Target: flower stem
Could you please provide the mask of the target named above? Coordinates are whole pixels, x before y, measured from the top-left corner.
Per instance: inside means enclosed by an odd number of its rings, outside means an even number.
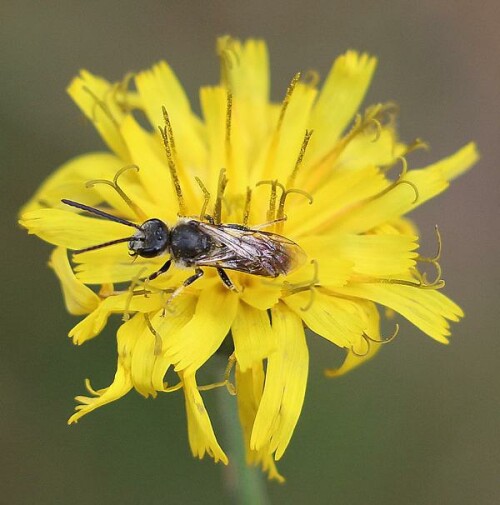
[[[236,397],[230,395],[225,388],[220,388],[217,392],[217,403],[223,424],[224,446],[228,448],[229,465],[223,468],[223,484],[231,498],[231,502],[237,505],[270,505],[264,474],[259,469],[246,463],[244,440],[238,417]]]

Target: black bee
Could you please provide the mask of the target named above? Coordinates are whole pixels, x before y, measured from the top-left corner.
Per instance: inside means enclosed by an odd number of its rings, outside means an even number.
[[[152,218],[139,225],[89,206],[63,198],[63,203],[104,218],[136,229],[134,235],[74,251],[77,254],[105,247],[119,243],[128,242],[130,255],[151,258],[168,254],[169,258],[159,270],[150,275],[147,279],[152,280],[167,271],[173,263],[182,267],[193,267],[196,273],[184,281],[183,287],[190,285],[204,274],[201,267],[215,267],[226,288],[236,289],[224,269],[237,271],[259,276],[276,278],[280,275],[286,275],[302,263],[305,258],[305,253],[296,243],[278,234],[263,231],[236,224],[214,224],[208,216],[206,222],[190,218],[182,218],[170,229],[161,219]]]

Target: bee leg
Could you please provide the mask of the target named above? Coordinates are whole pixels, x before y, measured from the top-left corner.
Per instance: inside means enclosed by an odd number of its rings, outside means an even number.
[[[166,303],[166,307],[164,308],[163,315],[167,314],[165,310],[169,306],[174,299],[181,294],[184,289],[193,283],[198,279],[203,276],[204,272],[201,268],[197,267],[195,270],[195,274],[191,276],[184,281],[182,285],[181,285],[172,292]]]
[[[177,291],[187,287],[190,285],[202,276],[204,275],[204,271],[200,268],[199,267],[195,268],[195,274],[186,279],[183,283],[173,294],[174,295]]]
[[[217,271],[222,281],[227,288],[233,291],[238,291],[227,274],[223,268],[217,267]]]
[[[170,258],[160,269],[153,273],[148,277],[148,280],[153,280],[163,273],[167,272],[170,267],[172,263],[172,261]]]
[[[246,231],[251,231],[251,229],[247,226],[238,224],[234,224],[230,223],[232,224],[226,224],[224,225],[225,227],[239,230]]]

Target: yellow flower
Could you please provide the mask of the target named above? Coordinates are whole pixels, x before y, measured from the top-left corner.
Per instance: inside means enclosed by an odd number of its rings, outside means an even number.
[[[462,310],[438,290],[444,286],[438,259],[419,256],[418,231],[404,215],[446,189],[450,181],[467,170],[479,158],[473,143],[467,145],[449,157],[424,168],[408,170],[405,156],[423,142],[404,143],[396,137],[394,104],[377,104],[356,115],[376,68],[376,58],[352,50],[337,58],[321,88],[316,74],[294,75],[281,103],[270,103],[267,47],[262,41],[250,40],[244,43],[225,37],[218,41],[221,84],[200,88],[201,117],[195,114],[172,69],[165,62],[113,84],[84,70],[69,86],[69,93],[112,151],[80,155],[57,170],[22,209],[21,224],[30,232],[57,246],[50,263],[60,281],[67,309],[73,314],[89,314],[69,332],[77,345],[99,335],[111,314],[120,313],[124,320],[117,334],[118,363],[115,378],[109,387],[95,391],[87,380],[90,396],[82,396],[70,423],[135,389],[145,397],[183,389],[185,397],[189,440],[193,454],[201,459],[206,454],[227,464],[227,457],[219,445],[201,396],[206,390],[221,385],[236,395],[249,463],[261,465],[273,479],[283,480],[273,463],[286,451],[300,414],[305,393],[309,363],[305,327],[347,351],[346,360],[339,369],[326,371],[331,376],[342,374],[373,356],[381,346],[378,306],[399,313],[436,341],[448,343],[449,321],[459,321]],[[213,228],[229,232],[217,223],[238,223],[271,240],[269,231],[284,237],[285,248],[295,251],[298,263],[276,278],[230,269],[226,272],[235,289],[227,289],[214,266],[203,267],[204,275],[180,292],[178,288],[194,273],[177,264],[152,280],[146,280],[165,263],[165,256],[131,258],[125,241],[72,256],[72,266],[65,249],[78,250],[131,236],[130,226],[80,211],[84,204],[138,225],[154,217],[173,227],[182,216],[206,223],[205,213],[216,219]],[[229,357],[227,372],[218,385],[198,386],[196,373],[228,337],[234,344],[234,354]],[[417,268],[423,263],[435,269],[437,278],[432,282]],[[166,384],[166,372],[178,374],[179,384]],[[298,250],[288,240],[300,245],[306,259],[300,262]],[[81,209],[62,203],[62,198],[78,202]],[[234,227],[236,236],[247,232]]]

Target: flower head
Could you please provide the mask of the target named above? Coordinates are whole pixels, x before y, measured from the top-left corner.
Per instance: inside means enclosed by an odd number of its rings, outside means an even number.
[[[227,463],[227,457],[219,445],[202,398],[208,388],[224,385],[237,399],[249,463],[260,464],[272,478],[282,479],[274,464],[286,451],[300,414],[305,393],[309,363],[305,327],[347,351],[341,368],[326,371],[329,376],[341,375],[372,357],[389,337],[380,337],[379,306],[399,313],[436,341],[448,343],[449,321],[458,321],[463,312],[439,290],[444,286],[438,254],[431,258],[420,256],[418,231],[405,214],[446,189],[450,181],[471,167],[479,156],[471,143],[449,157],[424,168],[408,170],[406,155],[423,144],[420,140],[407,144],[397,139],[394,104],[376,104],[357,114],[376,67],[376,58],[350,51],[336,59],[324,83],[319,88],[317,75],[294,75],[281,103],[270,103],[267,46],[253,39],[243,43],[224,36],[218,43],[221,71],[221,84],[200,88],[201,117],[195,114],[173,71],[165,62],[113,84],[84,70],[68,87],[69,94],[96,128],[110,151],[81,155],[55,171],[22,210],[21,225],[56,247],[49,262],[61,283],[68,312],[86,316],[68,334],[79,345],[100,334],[112,314],[122,314],[123,322],[117,333],[118,360],[115,378],[109,386],[95,391],[87,380],[90,396],[80,396],[70,423],[135,389],[145,397],[180,390],[185,394],[189,440],[193,455]],[[200,387],[195,374],[228,338],[235,345],[220,383]],[[430,281],[419,267],[424,263],[435,269],[436,279]],[[178,374],[178,383],[167,383],[166,372]],[[67,248],[76,252],[69,262]]]

